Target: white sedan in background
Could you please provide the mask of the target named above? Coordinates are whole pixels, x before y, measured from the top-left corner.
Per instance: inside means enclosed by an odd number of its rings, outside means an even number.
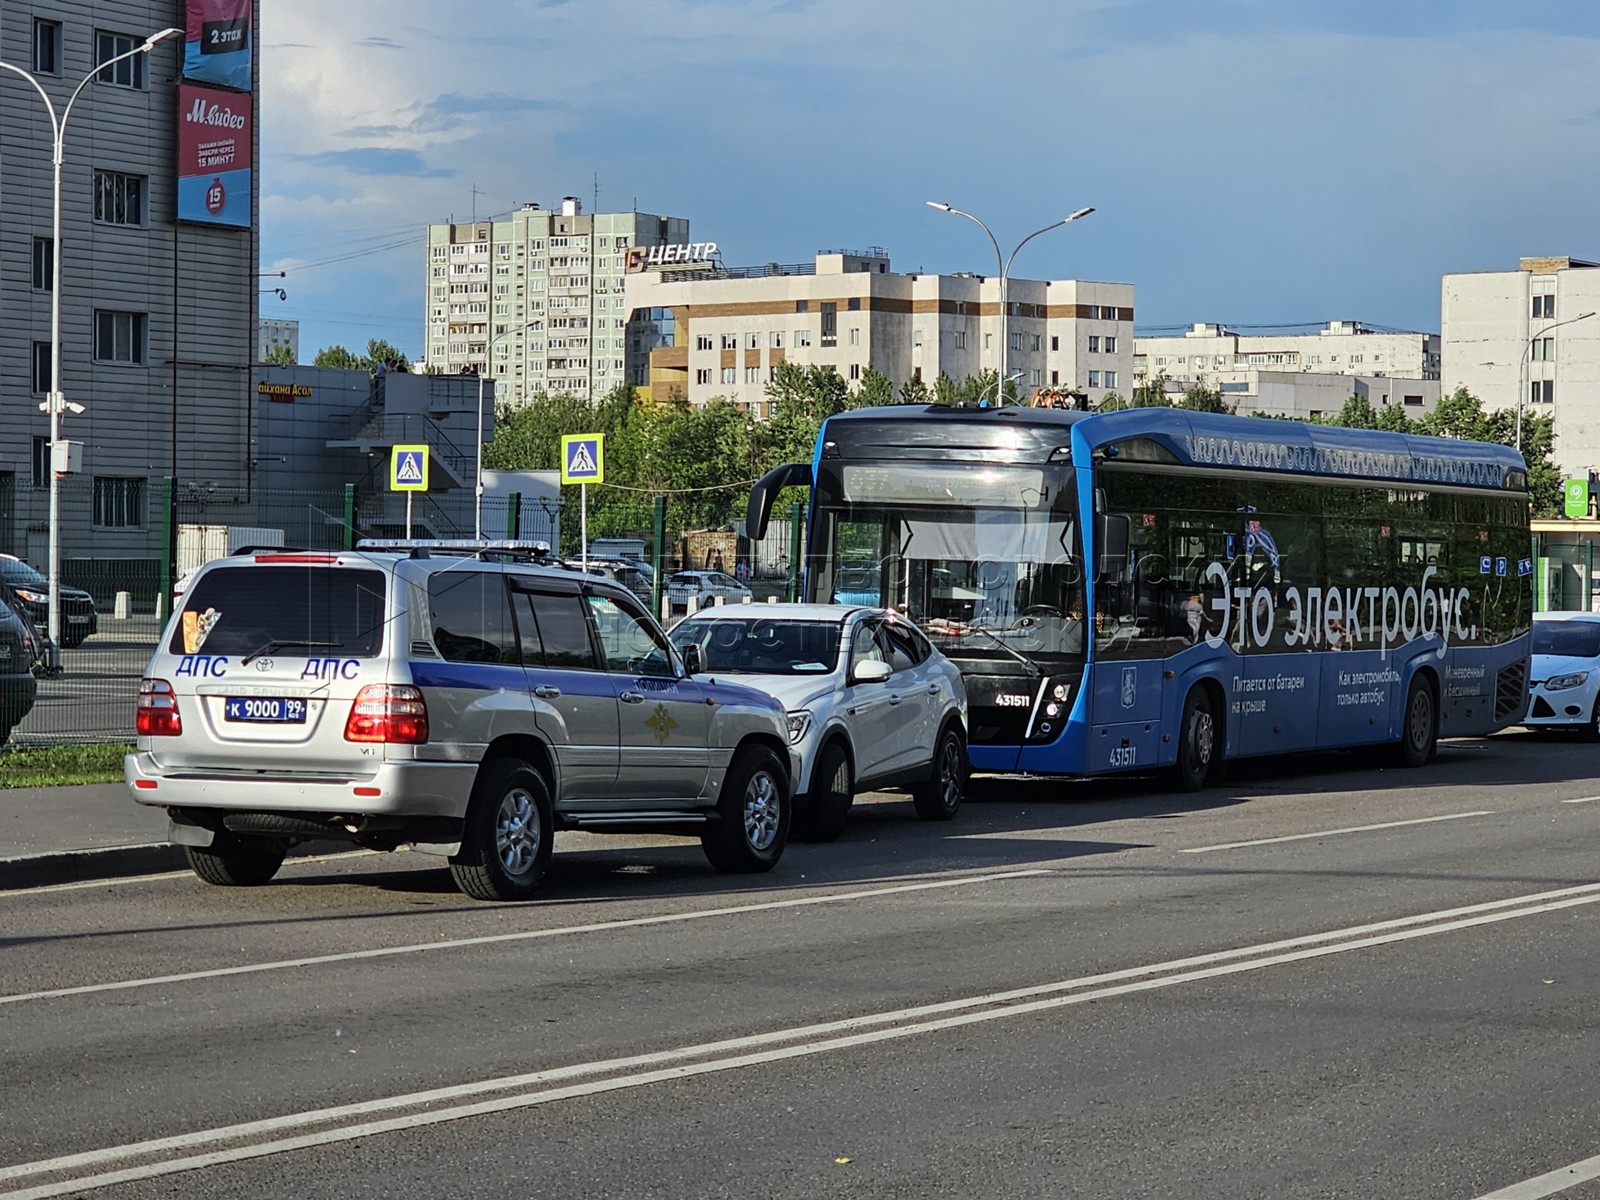
[[[739,605],[753,597],[752,591],[737,579],[723,572],[708,570],[686,570],[673,573],[667,577],[665,590],[673,611],[686,610],[690,599],[694,600],[697,608],[703,609],[721,598],[725,604]]]
[[[1561,728],[1583,732],[1589,737],[1600,741],[1600,614],[1580,612],[1538,612],[1533,619],[1530,701],[1524,724],[1533,728]]]
[[[949,820],[961,806],[967,777],[967,701],[960,673],[910,622],[889,610],[845,605],[767,604],[714,607],[679,622],[668,635],[677,647],[698,646],[705,675],[758,688],[777,697],[787,709],[791,744],[801,763],[793,783],[796,805],[792,834],[802,840],[831,841],[842,833],[855,793],[893,785],[910,789],[918,815],[927,820]]]

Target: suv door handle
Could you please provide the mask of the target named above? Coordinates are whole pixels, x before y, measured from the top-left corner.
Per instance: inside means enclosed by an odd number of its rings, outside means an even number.
[[[645,697],[643,693],[630,690],[620,694],[619,699],[623,702],[633,704],[639,704],[645,702]]]
[[[538,685],[533,690],[533,694],[542,699],[552,699],[559,698],[562,694],[559,688],[551,685]]]

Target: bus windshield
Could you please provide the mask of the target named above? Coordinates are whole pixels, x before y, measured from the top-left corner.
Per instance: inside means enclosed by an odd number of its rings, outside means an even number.
[[[916,622],[945,654],[964,659],[1020,659],[1030,663],[1082,658],[1084,647],[1081,548],[1068,468],[919,462],[825,467],[817,484],[814,595],[821,601],[891,607]]]

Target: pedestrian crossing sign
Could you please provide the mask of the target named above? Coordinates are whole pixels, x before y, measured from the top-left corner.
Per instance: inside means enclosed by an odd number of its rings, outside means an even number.
[[[561,484],[598,484],[604,481],[603,433],[587,433],[562,436]]]
[[[390,486],[392,491],[427,491],[429,478],[429,448],[425,445],[397,445],[392,448]]]

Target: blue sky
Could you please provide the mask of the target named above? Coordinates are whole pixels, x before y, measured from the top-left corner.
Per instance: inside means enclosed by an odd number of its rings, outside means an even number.
[[[483,0],[467,8],[423,0],[274,0],[262,14],[262,269],[289,297],[262,296],[262,316],[299,318],[303,359],[324,345],[387,337],[415,357],[422,349],[425,224],[574,195],[601,207],[689,217],[695,238],[719,241],[729,265],[808,261],[818,248],[886,246],[896,271],[994,271],[994,251],[977,227],[924,206],[941,199],[982,217],[1007,251],[1030,232],[1086,204],[1093,216],[1029,243],[1013,275],[1133,282],[1139,331],[1212,320],[1244,328],[1355,319],[1393,328],[1437,330],[1442,273],[1513,268],[1521,255],[1600,256],[1595,230],[1600,181],[1600,8],[1593,0],[1343,0],[988,0]]]

